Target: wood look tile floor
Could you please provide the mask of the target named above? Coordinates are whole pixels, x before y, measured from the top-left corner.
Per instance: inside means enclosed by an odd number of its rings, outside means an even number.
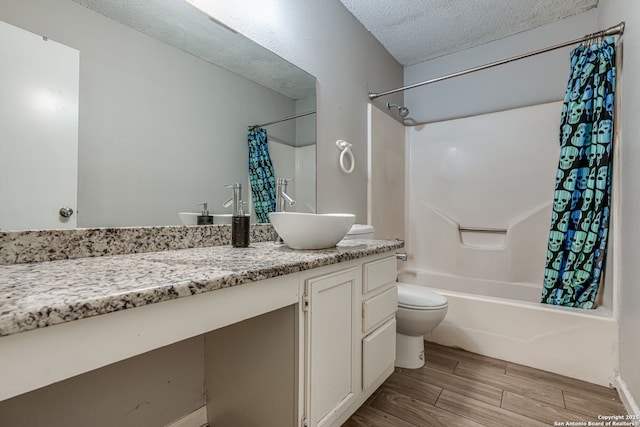
[[[524,366],[468,352],[427,342],[425,346],[426,362],[423,368],[412,370],[398,368],[353,416],[342,427],[431,427],[456,427],[460,426],[511,427],[517,426],[532,427],[567,425],[603,421],[598,419],[598,415],[625,415],[626,411],[618,396],[616,390]]]

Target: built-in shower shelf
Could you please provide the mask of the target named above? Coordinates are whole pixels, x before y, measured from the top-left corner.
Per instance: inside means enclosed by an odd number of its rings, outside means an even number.
[[[458,231],[460,243],[463,247],[471,249],[488,251],[503,250],[506,248],[507,240],[507,233],[508,229],[483,227],[463,227],[458,225]]]

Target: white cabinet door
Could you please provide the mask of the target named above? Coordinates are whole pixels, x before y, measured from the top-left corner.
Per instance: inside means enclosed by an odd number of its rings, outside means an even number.
[[[356,375],[359,368],[357,346],[354,340],[354,329],[359,328],[356,324],[358,313],[354,306],[356,288],[359,292],[360,280],[359,269],[354,267],[334,273],[308,279],[305,284],[309,305],[306,321],[306,396],[307,416],[310,426],[328,426],[333,424],[339,414],[352,403],[358,395],[360,385]]]
[[[373,385],[376,380],[383,374],[389,375],[393,370],[396,353],[396,346],[395,342],[396,338],[396,322],[395,318],[391,318],[372,333],[363,339],[363,389],[366,390]]]

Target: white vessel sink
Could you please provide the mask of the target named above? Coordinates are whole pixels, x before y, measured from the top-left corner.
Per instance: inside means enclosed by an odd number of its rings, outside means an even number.
[[[355,220],[355,215],[351,214],[336,213],[332,214],[318,214],[287,212],[273,212],[269,214],[272,226],[287,246],[293,249],[319,249],[335,247],[338,242],[343,239]]]

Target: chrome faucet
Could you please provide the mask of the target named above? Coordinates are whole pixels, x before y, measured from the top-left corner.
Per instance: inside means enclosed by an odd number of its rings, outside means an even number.
[[[281,178],[277,178],[277,185],[276,202],[275,211],[278,212],[286,212],[286,204],[292,207],[297,203],[286,193],[287,189],[287,184],[293,179]],[[278,235],[277,235],[274,243],[279,245],[284,243],[283,239]]]
[[[233,190],[233,194],[230,198],[223,202],[222,206],[226,208],[233,205],[233,213],[236,214],[238,210],[243,208],[242,193],[242,183],[233,183],[233,184],[225,185],[225,188],[230,188]]]
[[[281,178],[277,178],[277,189],[276,208],[275,206],[276,212],[286,212],[286,203],[291,207],[296,206],[296,201],[294,200],[286,193],[287,189],[287,184],[293,179]]]

